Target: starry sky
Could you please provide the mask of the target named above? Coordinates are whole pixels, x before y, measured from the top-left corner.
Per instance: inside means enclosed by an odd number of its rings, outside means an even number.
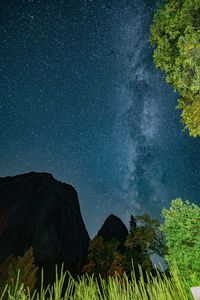
[[[51,172],[56,179],[72,184],[78,192],[82,214],[90,236],[94,236],[106,217],[111,213],[118,215],[128,225],[129,214],[149,213],[159,219],[162,206],[168,207],[170,200],[179,196],[196,203],[200,203],[200,189],[199,185],[200,173],[199,163],[200,155],[200,140],[190,138],[187,133],[182,131],[183,126],[179,122],[180,112],[175,109],[178,96],[165,82],[163,74],[155,68],[152,58],[152,50],[149,43],[149,29],[157,1],[141,0],[54,0],[50,1],[36,0],[8,0],[0,2],[0,160],[0,177],[10,176],[31,171]]]

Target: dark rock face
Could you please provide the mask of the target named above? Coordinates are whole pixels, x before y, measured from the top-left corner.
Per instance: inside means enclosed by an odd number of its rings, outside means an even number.
[[[36,262],[39,266],[44,266],[45,269],[55,271],[55,263],[59,264],[63,261],[66,268],[76,274],[80,269],[85,258],[88,246],[89,238],[88,234],[82,219],[77,193],[73,187],[67,184],[57,181],[50,174],[44,173],[35,173],[31,173],[10,177],[0,178],[0,263],[11,254],[15,256],[22,256],[27,249],[32,246],[34,251]]]
[[[99,231],[97,235],[98,236],[102,236],[104,240],[104,241],[108,241],[115,238],[115,239],[119,241],[122,246],[128,234],[128,231],[125,225],[121,220],[121,219],[116,216],[112,214],[105,220],[105,221],[103,225]]]

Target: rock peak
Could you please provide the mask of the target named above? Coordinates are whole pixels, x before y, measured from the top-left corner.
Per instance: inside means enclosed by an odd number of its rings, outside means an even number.
[[[121,243],[119,244],[123,244],[128,234],[128,231],[125,225],[120,218],[114,215],[115,214],[110,214],[105,221],[101,228],[98,232],[97,236],[102,236],[105,241],[108,241],[115,238],[117,240]]]

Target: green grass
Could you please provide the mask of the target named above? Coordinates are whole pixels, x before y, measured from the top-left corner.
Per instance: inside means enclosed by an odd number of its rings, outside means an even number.
[[[145,283],[142,271],[141,271],[140,281],[137,281],[133,271],[130,281],[125,274],[121,279],[116,277],[114,278],[110,277],[107,281],[99,277],[97,281],[93,276],[82,276],[75,280],[68,274],[63,272],[63,268],[58,276],[57,267],[56,269],[56,278],[54,284],[50,285],[44,289],[43,286],[43,272],[41,278],[41,286],[40,291],[34,291],[34,293],[30,293],[29,289],[23,287],[19,280],[19,272],[18,274],[16,283],[13,287],[6,286],[0,299],[3,300],[67,300],[177,300],[184,300],[193,299],[190,294],[190,290],[186,286],[180,279],[178,272],[171,273],[171,278],[168,278],[164,275],[161,279],[161,275],[158,273],[156,277],[149,275]],[[67,288],[64,290],[65,281],[68,280]]]

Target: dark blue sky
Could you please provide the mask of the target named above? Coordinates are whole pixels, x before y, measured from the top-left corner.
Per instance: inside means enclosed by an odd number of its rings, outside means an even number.
[[[161,73],[155,69],[152,59],[152,50],[149,44],[149,29],[155,7],[154,1],[142,0],[82,0],[63,0],[49,1],[29,0],[11,1],[7,0],[0,3],[0,138],[0,176],[12,175],[32,171],[43,171],[52,173],[55,178],[72,184],[78,192],[84,220],[90,234],[94,235],[108,215],[113,212],[122,218],[127,224],[130,213],[138,214],[148,212],[158,217],[163,206],[168,206],[171,199],[178,196],[200,203],[199,175],[200,140],[189,138],[187,132],[181,132],[182,126],[179,121],[179,111],[175,110],[178,96],[165,82]]]

